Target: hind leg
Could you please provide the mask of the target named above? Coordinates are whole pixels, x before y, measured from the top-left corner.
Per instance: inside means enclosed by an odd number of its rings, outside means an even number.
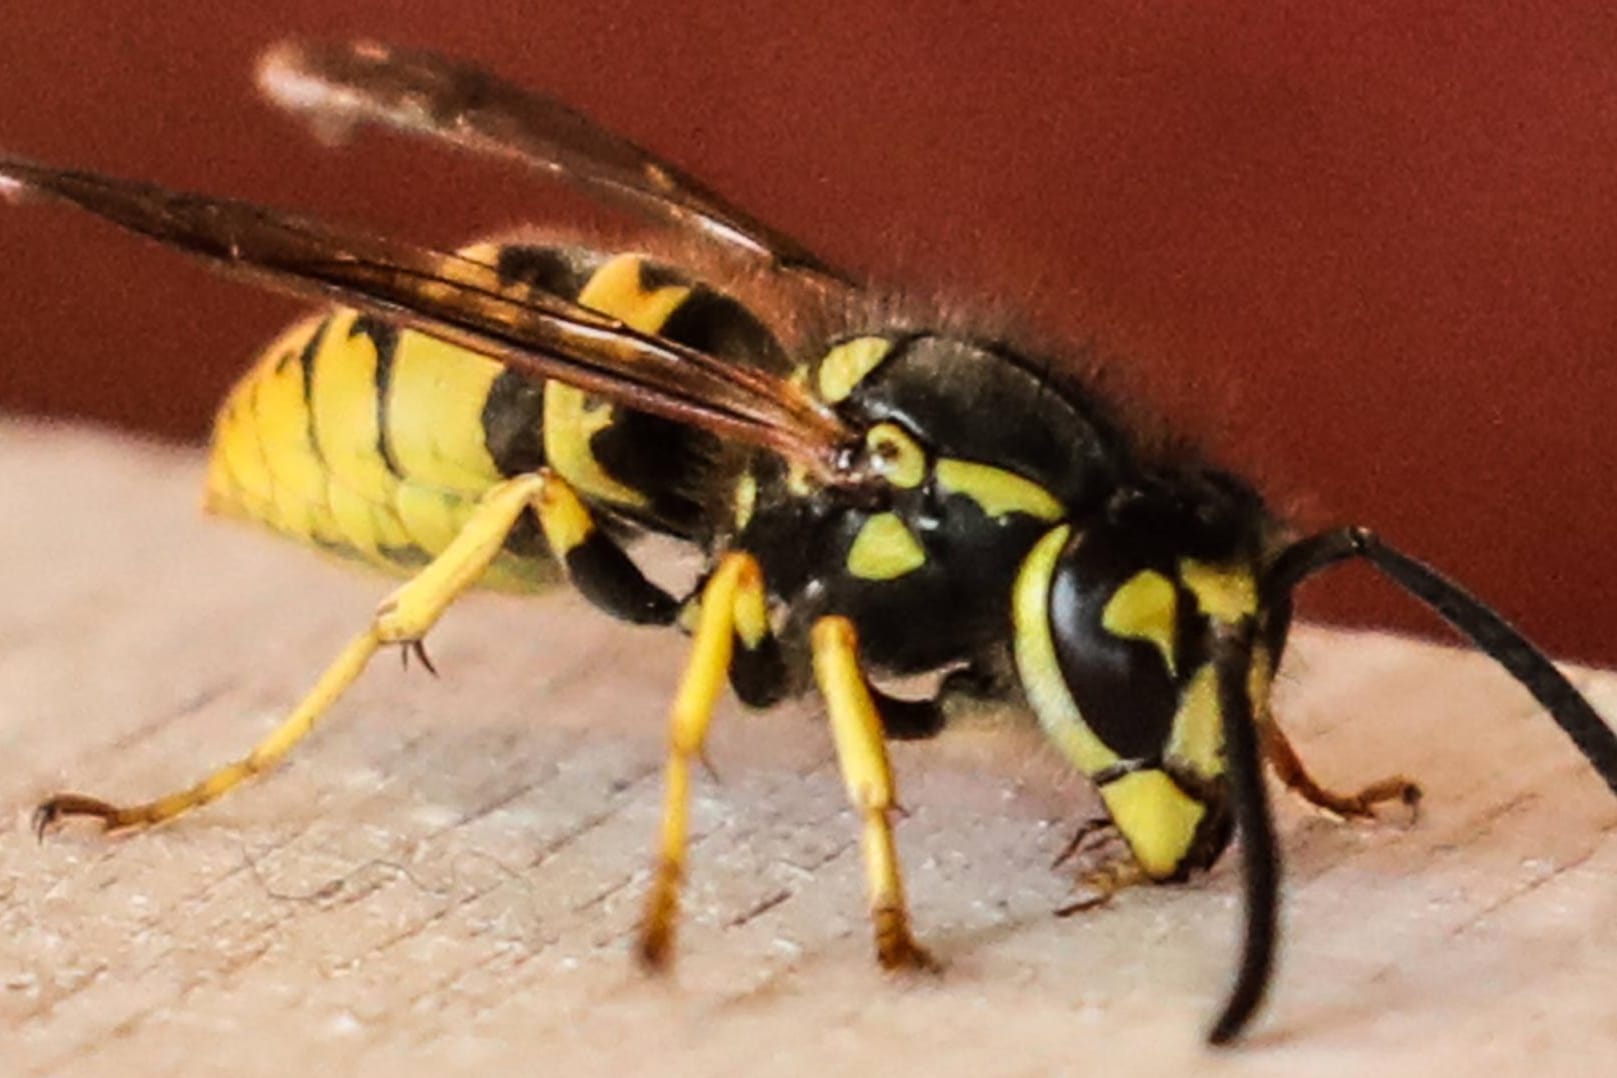
[[[544,471],[509,479],[490,490],[454,540],[418,574],[381,603],[367,628],[353,638],[287,718],[240,760],[218,769],[188,788],[137,804],[120,805],[81,794],[60,792],[37,807],[33,821],[39,836],[63,818],[81,816],[98,819],[107,831],[159,825],[214,800],[281,761],[312,729],[363,671],[374,654],[385,645],[400,645],[426,658],[420,642],[449,606],[479,579],[504,546],[506,537],[527,509],[537,514],[552,549],[584,592],[610,612],[630,620],[672,620],[678,605],[638,573],[625,554],[595,528],[585,507],[564,481]]]

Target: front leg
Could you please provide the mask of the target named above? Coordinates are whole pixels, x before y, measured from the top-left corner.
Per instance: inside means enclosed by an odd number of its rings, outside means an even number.
[[[1116,826],[1109,817],[1090,818],[1081,824],[1073,837],[1052,862],[1053,869],[1076,857],[1079,865],[1075,898],[1053,911],[1056,917],[1066,917],[1105,905],[1118,893],[1135,885],[1154,882],[1137,860]]]
[[[401,645],[430,668],[421,640],[452,604],[481,578],[504,548],[507,537],[526,512],[537,515],[552,550],[584,592],[611,613],[634,620],[672,620],[675,601],[659,593],[595,525],[583,503],[566,482],[547,470],[514,477],[488,490],[454,539],[424,568],[380,603],[368,626],[353,638],[287,718],[240,759],[216,770],[188,787],[144,802],[120,804],[77,793],[58,793],[38,805],[33,823],[40,836],[66,817],[91,817],[108,830],[133,829],[161,824],[209,803],[278,764],[305,738],[363,671],[374,654],[386,645]]]

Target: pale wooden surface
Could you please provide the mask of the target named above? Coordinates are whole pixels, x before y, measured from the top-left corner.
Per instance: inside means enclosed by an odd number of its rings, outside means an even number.
[[[425,1073],[1083,1073],[1378,1074],[1612,1072],[1617,1052],[1617,803],[1528,699],[1480,656],[1395,639],[1305,630],[1289,663],[1282,705],[1298,744],[1321,775],[1349,782],[1394,769],[1417,775],[1430,795],[1418,825],[1337,826],[1282,799],[1287,932],[1276,996],[1244,1048],[1212,1054],[1199,1041],[1230,976],[1238,906],[1233,860],[1190,887],[1138,890],[1092,916],[1053,920],[1070,882],[1045,866],[1092,800],[1023,730],[970,730],[893,750],[910,816],[899,830],[919,930],[949,966],[935,983],[889,983],[870,963],[854,829],[812,706],[756,717],[726,709],[711,750],[722,782],[700,784],[692,881],[675,983],[645,982],[626,957],[659,807],[663,706],[683,654],[678,636],[617,627],[565,593],[533,602],[477,596],[431,637],[441,680],[382,661],[288,768],[171,828],[121,841],[76,828],[37,846],[26,827],[33,801],[59,787],[133,798],[169,788],[238,753],[275,720],[389,586],[253,532],[198,519],[199,458],[76,432],[0,423],[0,800],[10,812],[0,836],[0,1074]],[[1605,714],[1617,713],[1617,677],[1575,675]]]

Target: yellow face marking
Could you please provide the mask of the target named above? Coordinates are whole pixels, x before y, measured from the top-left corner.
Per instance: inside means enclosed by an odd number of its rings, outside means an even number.
[[[918,487],[926,477],[926,456],[920,445],[901,428],[891,423],[880,423],[870,429],[865,438],[877,473],[896,486],[907,489]]]
[[[1109,813],[1130,847],[1141,867],[1155,880],[1171,877],[1185,858],[1194,840],[1197,828],[1206,810],[1204,806],[1187,795],[1161,770],[1144,770],[1127,774],[1104,786],[1100,791]]]
[[[1049,626],[1048,595],[1055,564],[1068,539],[1071,527],[1064,525],[1051,530],[1031,549],[1018,574],[1013,593],[1014,655],[1022,687],[1044,731],[1070,761],[1086,775],[1093,775],[1118,762],[1119,757],[1094,734],[1084,721],[1061,672]]]
[[[1173,583],[1160,573],[1144,569],[1119,587],[1108,602],[1102,614],[1102,627],[1113,636],[1141,640],[1156,645],[1171,675],[1176,671],[1175,646],[1177,622],[1177,599]]]
[[[873,516],[864,524],[848,551],[846,562],[849,572],[860,579],[878,581],[894,579],[915,570],[925,563],[926,555],[923,547],[899,517],[892,513],[881,513]]]
[[[1175,715],[1164,757],[1179,764],[1192,773],[1205,778],[1216,778],[1225,772],[1223,721],[1218,699],[1216,671],[1210,662],[1197,671],[1182,695],[1179,710]]]
[[[943,494],[959,494],[974,500],[989,517],[1003,517],[1016,511],[1052,523],[1065,517],[1065,510],[1055,496],[1035,482],[998,467],[955,458],[942,458],[935,467],[936,482]]]
[[[859,383],[880,365],[893,349],[893,341],[879,336],[853,338],[836,346],[826,353],[818,368],[817,387],[822,400],[834,404],[845,400]]]
[[[1232,623],[1255,613],[1257,608],[1257,585],[1251,570],[1243,567],[1224,567],[1214,566],[1188,558],[1182,558],[1179,564],[1180,578],[1195,597],[1201,612],[1220,622]]]

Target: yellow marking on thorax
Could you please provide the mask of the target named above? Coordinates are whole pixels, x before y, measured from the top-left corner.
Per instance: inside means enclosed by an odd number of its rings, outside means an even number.
[[[1116,589],[1102,612],[1101,625],[1112,636],[1145,641],[1157,646],[1171,675],[1176,671],[1175,644],[1177,624],[1177,597],[1173,583],[1159,572],[1144,569]]]
[[[1216,668],[1210,662],[1200,668],[1183,691],[1164,752],[1166,758],[1182,765],[1198,776],[1212,778],[1222,775],[1226,769],[1223,755],[1224,725],[1217,690]]]
[[[1050,531],[1030,550],[1018,574],[1013,593],[1014,655],[1021,685],[1037,718],[1049,738],[1080,771],[1091,776],[1118,762],[1119,756],[1103,743],[1084,721],[1060,668],[1049,626],[1048,597],[1055,564],[1072,530],[1065,524]]]
[[[906,432],[894,423],[878,423],[866,433],[866,444],[870,451],[876,473],[899,488],[911,489],[919,486],[926,477],[926,451]]]
[[[1159,770],[1142,770],[1125,775],[1103,786],[1100,792],[1109,813],[1142,868],[1155,879],[1164,879],[1174,875],[1193,844],[1197,828],[1206,812],[1206,807],[1183,792],[1167,774]]]
[[[869,518],[855,538],[846,556],[846,564],[850,573],[860,579],[878,581],[895,579],[920,567],[927,560],[924,548],[899,517],[892,513],[880,513]]]
[[[814,493],[817,485],[812,478],[806,466],[800,462],[795,460],[789,464],[785,482],[788,492],[797,497],[807,497]]]
[[[616,411],[610,404],[592,400],[584,391],[550,380],[545,388],[544,439],[546,456],[551,466],[584,494],[621,505],[644,507],[650,503],[647,495],[619,481],[603,468],[591,450],[592,437],[613,423]],[[626,253],[609,260],[590,279],[578,296],[578,303],[618,319],[639,332],[656,333],[688,297],[692,289],[681,285],[669,285],[649,291],[642,286],[642,257]]]
[[[956,458],[942,458],[935,467],[936,483],[944,494],[958,494],[974,500],[987,516],[1002,517],[1018,512],[1043,520],[1053,522],[1061,519],[1066,513],[1060,502],[1047,490],[1033,481],[998,467]]]
[[[817,387],[822,400],[834,404],[845,400],[860,382],[879,366],[892,351],[894,344],[890,339],[878,336],[866,336],[848,340],[830,349],[822,359],[818,368]]]
[[[758,494],[758,486],[756,478],[749,473],[744,475],[738,480],[733,492],[732,505],[734,526],[739,531],[744,530],[750,522],[755,511]]]
[[[1179,565],[1180,578],[1195,597],[1201,612],[1221,622],[1232,623],[1255,613],[1257,606],[1257,587],[1252,571],[1243,567],[1223,567],[1210,565],[1190,558],[1181,558]]]

